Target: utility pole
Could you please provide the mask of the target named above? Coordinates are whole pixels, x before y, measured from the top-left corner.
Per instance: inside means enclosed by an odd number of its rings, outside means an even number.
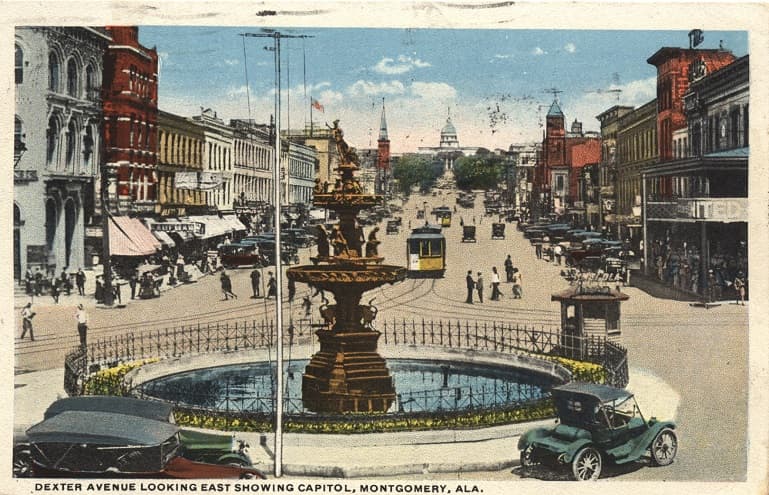
[[[283,271],[281,264],[282,256],[280,219],[281,221],[281,201],[280,166],[282,150],[280,131],[281,101],[281,73],[280,42],[282,38],[308,38],[312,36],[302,35],[287,35],[276,31],[259,33],[241,33],[243,37],[273,38],[274,45],[271,49],[274,53],[275,75],[275,139],[274,143],[275,151],[273,176],[274,213],[276,288],[276,322],[277,334],[276,351],[277,357],[275,416],[274,473],[276,477],[282,477],[283,444],[282,440],[283,430],[283,363],[282,288]],[[286,178],[287,184],[286,199],[288,202],[288,191],[289,173],[286,169]]]

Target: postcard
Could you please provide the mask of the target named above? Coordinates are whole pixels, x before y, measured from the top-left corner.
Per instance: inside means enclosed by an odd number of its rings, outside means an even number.
[[[763,4],[723,3],[311,2],[53,2],[32,5],[5,0],[4,34],[14,40],[14,63],[1,73],[14,113],[12,156],[9,114],[2,134],[7,222],[3,334],[7,342],[4,493],[306,492],[311,493],[576,493],[629,488],[640,493],[767,493],[767,349],[763,318],[767,224],[766,56],[769,11]]]

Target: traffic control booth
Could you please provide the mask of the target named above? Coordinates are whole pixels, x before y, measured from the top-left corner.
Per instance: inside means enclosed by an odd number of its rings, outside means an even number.
[[[551,301],[561,302],[561,322],[560,345],[563,349],[564,357],[581,360],[588,360],[592,354],[599,351],[603,341],[618,343],[621,335],[621,303],[629,299],[628,295],[621,292],[619,286],[613,289],[607,286],[579,284],[558,293],[551,294]]]

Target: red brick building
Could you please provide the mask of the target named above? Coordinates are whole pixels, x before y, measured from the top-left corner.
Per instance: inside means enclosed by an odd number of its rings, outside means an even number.
[[[106,27],[112,41],[104,55],[103,90],[104,139],[104,155],[105,169],[109,176],[109,187],[108,200],[113,215],[147,212],[153,212],[157,195],[157,137],[158,133],[157,76],[158,58],[156,49],[147,49],[138,42],[138,27]]]

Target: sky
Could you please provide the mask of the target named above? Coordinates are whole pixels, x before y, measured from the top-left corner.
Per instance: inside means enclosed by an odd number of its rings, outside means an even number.
[[[688,47],[687,31],[514,30],[281,28],[281,34],[311,36],[281,41],[282,100],[281,127],[301,128],[310,120],[311,97],[323,105],[323,112],[312,110],[314,125],[326,126],[338,118],[348,143],[360,149],[376,147],[383,97],[392,153],[414,152],[419,146],[437,146],[449,112],[456,129],[460,145],[507,149],[510,144],[540,141],[546,113],[556,93],[568,126],[576,119],[582,122],[584,131],[600,131],[597,115],[614,105],[640,106],[656,97],[656,69],[645,61],[662,46]],[[202,108],[212,108],[221,119],[248,118],[267,124],[275,106],[274,52],[264,49],[273,45],[271,38],[242,37],[240,33],[261,33],[257,28],[220,27],[140,26],[140,42],[147,47],[156,47],[159,55],[159,108],[185,117],[199,114]],[[718,48],[720,43],[739,57],[748,54],[748,32],[705,31],[702,48]]]

